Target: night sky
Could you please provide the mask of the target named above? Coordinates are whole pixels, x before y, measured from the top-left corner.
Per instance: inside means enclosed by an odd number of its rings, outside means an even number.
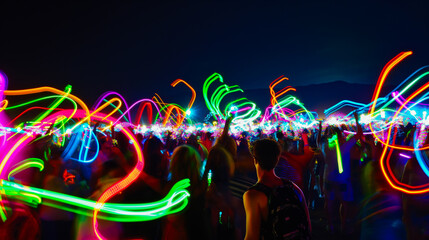
[[[221,1],[189,3],[159,3],[153,1],[145,3],[125,4],[97,4],[79,3],[64,5],[0,5],[0,68],[9,76],[9,89],[18,89],[48,85],[61,89],[70,83],[73,87],[73,93],[87,101],[90,106],[103,92],[111,90],[119,92],[132,102],[142,98],[151,98],[156,91],[168,100],[187,105],[188,97],[181,99],[168,99],[169,92],[177,90],[169,86],[177,77],[188,81],[200,95],[203,81],[214,72],[221,73],[228,85],[238,84],[244,89],[267,88],[270,82],[281,75],[289,76],[291,85],[304,85],[340,81],[374,84],[384,64],[400,52],[410,50],[415,51],[393,74],[392,82],[398,82],[418,68],[429,63],[429,2],[425,1],[395,3],[391,1],[382,3],[355,1],[348,3],[341,1],[267,1],[258,3]],[[185,92],[187,87],[180,86]]]

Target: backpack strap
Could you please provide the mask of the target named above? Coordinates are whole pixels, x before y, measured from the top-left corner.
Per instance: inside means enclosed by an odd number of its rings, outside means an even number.
[[[304,198],[303,200],[302,190],[295,184],[291,181],[286,179],[282,179],[283,183],[283,186],[286,186],[294,191],[300,202],[304,202],[305,200]]]

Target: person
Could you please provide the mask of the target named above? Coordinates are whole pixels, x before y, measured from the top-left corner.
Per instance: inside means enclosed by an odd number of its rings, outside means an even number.
[[[325,161],[324,172],[324,184],[325,206],[328,222],[327,230],[330,234],[334,235],[353,236],[357,230],[356,221],[356,196],[354,196],[354,189],[352,183],[356,179],[351,179],[354,177],[353,170],[351,166],[357,162],[360,162],[361,154],[361,149],[357,146],[364,144],[363,132],[358,120],[357,112],[353,112],[356,123],[356,134],[346,137],[344,131],[338,127],[331,127],[327,128],[328,133],[325,137],[322,149]]]
[[[72,225],[74,217],[74,214],[60,209],[50,207],[45,205],[41,205],[39,209],[39,214],[41,222],[41,239],[57,239],[61,238],[66,239],[72,239]],[[42,187],[46,190],[57,192],[57,193],[70,194],[67,184],[63,179],[63,173],[64,167],[63,160],[61,157],[61,149],[57,148],[53,148],[52,153],[47,166],[48,172],[44,178]]]
[[[235,162],[237,155],[237,145],[235,140],[229,134],[229,129],[232,119],[232,117],[229,117],[225,122],[224,128],[222,133],[220,137],[216,139],[216,141],[213,147],[215,146],[219,146],[222,147],[230,153],[234,160]]]
[[[204,229],[204,222],[200,220],[204,217],[205,194],[206,190],[202,182],[200,174],[200,168],[201,158],[198,152],[192,146],[186,145],[181,145],[175,149],[172,155],[170,167],[171,179],[164,190],[164,192],[177,182],[183,179],[188,178],[191,184],[189,188],[190,196],[189,203],[185,209],[179,213],[168,215],[164,226],[162,239],[206,239]]]
[[[122,169],[117,161],[113,160],[108,160],[102,164],[97,175],[100,176],[97,182],[95,191],[88,198],[95,201],[108,189],[117,182],[121,180],[126,173],[124,169]],[[74,224],[70,224],[70,226],[75,226],[76,230],[74,239],[80,240],[93,239],[97,239],[91,225],[92,221],[92,217],[87,216],[83,215],[77,215]],[[109,239],[121,239],[123,232],[123,226],[121,222],[109,221],[103,220],[99,220],[98,225],[99,230],[102,234],[108,233]],[[123,198],[122,194],[115,196],[108,201],[110,202],[122,202]],[[63,235],[62,237],[50,238],[53,239],[66,239]]]
[[[278,162],[281,151],[278,143],[270,139],[256,140],[253,146],[254,163],[259,181],[244,194],[243,199],[246,215],[246,233],[245,240],[258,239],[309,239],[311,234],[311,225],[308,211],[304,195],[297,185],[288,180],[282,179],[276,176],[274,172],[274,168]]]
[[[166,181],[168,177],[169,157],[168,152],[165,148],[163,143],[158,137],[154,136],[150,136],[145,142],[143,149],[143,155],[146,163],[144,169],[145,172],[150,175],[158,178],[162,180]]]
[[[403,214],[402,218],[407,232],[407,239],[429,239],[429,230],[428,226],[429,222],[429,193],[424,193],[419,194],[403,193],[402,196],[402,200]],[[409,159],[405,165],[404,171],[402,177],[401,183],[407,184],[411,186],[421,186],[428,183],[427,176],[418,162],[417,158],[421,153],[421,157],[427,158],[426,157],[429,153],[426,149],[419,151],[415,151],[415,156]],[[409,141],[411,145],[417,141],[417,135],[411,134]],[[429,137],[427,137],[424,143],[425,147],[429,142]],[[415,145],[415,147],[422,147],[418,145]]]
[[[202,137],[201,142],[208,151],[210,150],[213,144],[212,135],[212,133],[210,132],[204,132],[202,135]]]
[[[309,144],[307,132],[303,132],[301,137],[304,144],[303,153],[301,154],[295,154],[292,149],[294,144],[289,140],[283,141],[284,146],[283,147],[284,151],[282,153],[278,164],[275,169],[275,173],[282,178],[285,178],[290,180],[299,186],[301,189],[304,188],[304,172],[309,162],[313,159],[314,153],[309,146]]]
[[[164,145],[158,137],[154,136],[150,136],[145,142],[143,148],[143,154],[145,162],[144,169],[143,171],[158,181],[163,183],[167,181],[168,175],[169,159],[165,150]],[[162,235],[162,219],[156,219],[156,220],[140,222],[130,222],[122,223],[124,230],[122,236],[123,239],[132,239],[141,238],[147,240],[160,239]],[[124,203],[133,203],[156,202],[164,196],[166,196],[152,189],[141,177],[121,192],[124,198]]]
[[[245,213],[244,206],[242,201],[244,192],[250,187],[256,183],[256,175],[255,170],[253,164],[253,158],[249,158],[243,157],[242,153],[246,151],[245,148],[248,147],[247,138],[245,144],[241,145],[241,150],[238,154],[237,149],[236,141],[229,134],[229,129],[231,122],[233,118],[231,116],[226,120],[222,134],[216,141],[212,148],[222,148],[226,150],[232,158],[234,162],[234,166],[235,170],[233,175],[228,182],[229,186],[229,190],[232,195],[234,202],[238,201],[235,211],[235,219],[236,229],[238,229],[239,238],[242,239],[244,236],[244,231],[241,230],[245,228]],[[250,155],[250,151],[248,150]]]
[[[230,154],[226,150],[218,146],[211,148],[210,152],[209,152],[205,176],[209,175],[208,172],[212,173],[208,177],[208,187],[205,199],[205,210],[208,230],[210,239],[243,239],[239,234],[240,225],[237,221],[237,211],[240,209],[241,201],[233,196],[231,191],[228,186],[230,179],[234,172],[234,163]]]

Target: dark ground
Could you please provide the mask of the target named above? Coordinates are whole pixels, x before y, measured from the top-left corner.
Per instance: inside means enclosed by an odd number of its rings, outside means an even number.
[[[338,234],[337,235],[331,234],[327,231],[327,219],[325,209],[321,206],[313,210],[310,210],[310,215],[312,227],[312,239],[315,240],[358,240],[359,238],[358,234],[351,235],[347,236],[342,236]]]

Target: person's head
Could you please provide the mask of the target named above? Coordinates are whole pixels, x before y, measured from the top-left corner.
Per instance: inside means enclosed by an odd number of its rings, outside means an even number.
[[[336,127],[335,126],[332,130],[332,136],[336,134],[339,142],[342,143],[344,141],[343,132],[340,128]]]
[[[194,134],[192,134],[187,138],[186,143],[186,144],[192,146],[196,149],[200,148],[199,147],[197,136]]]
[[[285,137],[283,132],[279,130],[276,132],[276,136],[279,141],[284,139],[284,137]]]
[[[237,146],[235,141],[231,136],[227,135],[221,135],[216,141],[215,146],[219,146],[222,147],[230,153],[234,160],[235,156],[236,158],[237,150]]]
[[[200,180],[200,168],[201,158],[198,152],[192,147],[188,145],[181,145],[174,150],[171,159],[170,169],[171,175],[171,180],[174,182],[187,178],[189,178],[191,183],[191,188],[196,186]]]
[[[157,137],[153,135],[154,136],[151,136],[145,141],[144,146],[144,150],[143,148],[144,154],[159,153],[164,147],[164,145],[161,140]]]
[[[150,138],[145,141],[143,149],[143,154],[145,161],[144,171],[150,175],[151,175],[157,178],[161,178],[162,179],[168,177],[166,176],[165,176],[167,172],[167,167],[163,167],[162,163],[163,159],[163,155],[161,151],[162,150],[164,146],[160,139],[159,138],[155,136],[151,136]]]
[[[212,134],[211,132],[205,132],[204,135],[206,140],[211,140]]]
[[[254,142],[252,151],[255,161],[260,167],[262,169],[268,171],[274,169],[278,162],[281,151],[279,144],[275,141],[271,139],[261,139]]]
[[[241,138],[238,146],[237,147],[237,151],[238,155],[245,153],[246,153],[250,152],[249,147],[249,143],[246,137],[242,138]]]
[[[206,168],[208,172],[210,169],[212,172],[212,182],[218,185],[227,185],[230,178],[234,172],[234,163],[231,155],[222,147],[217,146],[210,149],[208,156]]]

